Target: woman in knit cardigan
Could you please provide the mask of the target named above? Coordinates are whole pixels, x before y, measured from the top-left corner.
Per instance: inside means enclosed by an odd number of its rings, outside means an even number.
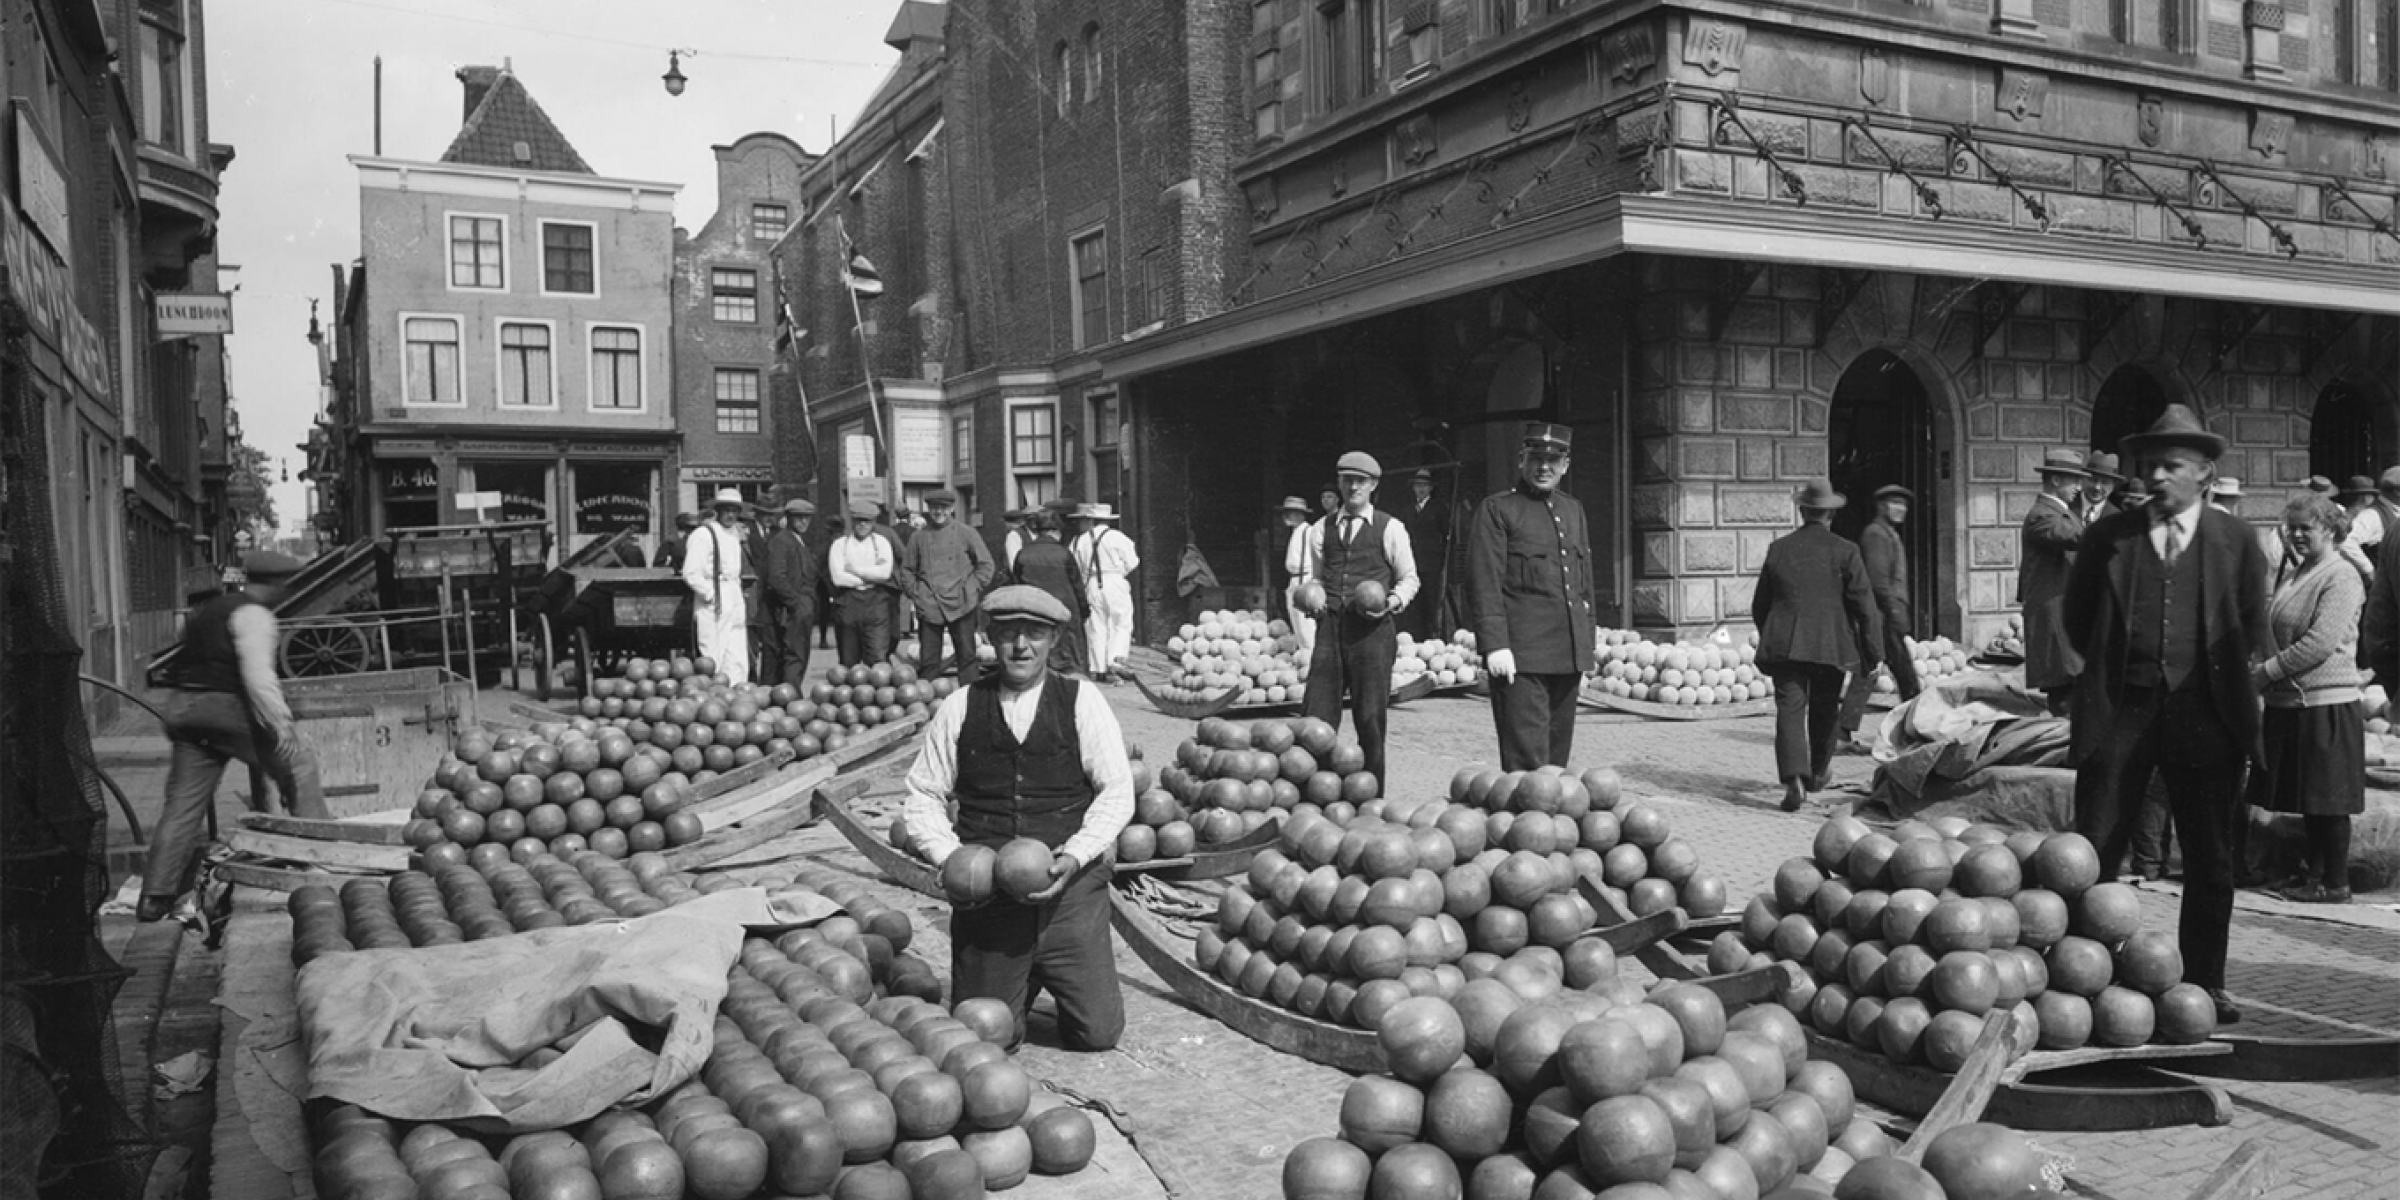
[[[2268,612],[2275,654],[2252,668],[2264,702],[2265,778],[2264,807],[2302,816],[2309,864],[2300,879],[2282,893],[2289,900],[2310,903],[2346,903],[2351,817],[2363,810],[2364,756],[2361,679],[2356,663],[2356,647],[2364,590],[2358,571],[2338,553],[2348,522],[2342,508],[2323,496],[2304,493],[2285,506],[2284,528],[2297,562],[2273,593]]]

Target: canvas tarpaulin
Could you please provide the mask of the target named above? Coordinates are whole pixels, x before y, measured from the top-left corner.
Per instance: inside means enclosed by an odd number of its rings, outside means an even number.
[[[298,974],[298,1007],[309,1058],[310,1095],[348,1102],[394,1119],[455,1121],[484,1132],[520,1132],[568,1126],[621,1102],[641,1103],[690,1078],[711,1050],[715,1012],[748,931],[814,923],[838,910],[812,892],[741,887],[632,920],[530,931],[521,935],[444,946],[351,952],[314,958]],[[546,1048],[563,1052],[537,1068],[526,1060]]]
[[[2044,830],[2065,827],[2072,814],[2073,771],[2065,766],[2070,734],[2068,721],[2047,715],[2042,696],[2025,689],[2021,672],[1977,671],[1940,682],[1887,714],[1868,806],[1886,809],[1893,817],[1956,815],[2013,827]]]

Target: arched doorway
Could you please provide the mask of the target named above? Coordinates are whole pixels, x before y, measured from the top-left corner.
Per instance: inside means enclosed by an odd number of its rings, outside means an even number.
[[[1851,501],[1836,517],[1834,530],[1854,540],[1875,514],[1874,492],[1896,482],[1918,497],[1901,532],[1910,565],[1912,623],[1919,636],[1930,637],[1941,628],[1943,584],[1948,565],[1942,554],[1947,518],[1940,475],[1936,425],[1928,392],[1914,369],[1889,351],[1875,350],[1862,354],[1844,372],[1834,392],[1829,415],[1830,480]]]
[[[2346,381],[2334,381],[2321,390],[2312,413],[2310,443],[2310,471],[2340,484],[2352,476],[2378,477],[2383,469],[2395,463],[2395,416],[2392,405],[2376,403],[2363,388]]]
[[[2170,401],[2165,385],[2148,369],[2131,363],[2115,369],[2103,383],[2094,400],[2091,424],[2091,448],[2116,454],[2123,438],[2148,428],[2163,414]],[[2123,463],[2119,467],[2130,475],[2135,464]]]

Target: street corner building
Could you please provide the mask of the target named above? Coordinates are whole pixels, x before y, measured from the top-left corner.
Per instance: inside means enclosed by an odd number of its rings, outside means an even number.
[[[2194,0],[1592,4],[1295,0],[1046,4],[1020,22],[988,0],[902,5],[893,36],[909,56],[861,126],[815,164],[787,278],[804,280],[817,345],[803,365],[826,479],[870,473],[877,440],[904,461],[901,488],[957,488],[974,525],[1058,493],[1117,503],[1147,563],[1199,548],[1234,602],[1261,603],[1274,578],[1259,532],[1284,494],[1314,495],[1340,451],[1365,448],[1397,476],[1426,466],[1456,512],[1508,485],[1521,421],[1569,425],[1578,449],[1565,486],[1590,511],[1600,623],[1665,635],[1746,623],[1752,581],[1801,481],[1823,475],[1854,498],[1898,482],[1921,499],[1906,528],[1913,629],[1982,643],[2012,614],[2018,533],[2045,449],[2109,448],[2177,401],[2233,440],[2224,471],[2259,483],[2241,515],[2264,526],[2310,474],[2344,479],[2400,460],[2394,379],[2400,377],[2400,18],[2391,2],[2242,5]],[[1188,618],[1170,571],[1137,579],[1146,641]],[[841,267],[862,251],[890,285],[854,310]],[[1837,519],[1850,537],[1873,515],[1862,502]]]

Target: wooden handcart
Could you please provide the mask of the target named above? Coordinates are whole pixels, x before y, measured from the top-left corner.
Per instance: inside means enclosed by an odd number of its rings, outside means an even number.
[[[547,700],[562,694],[586,695],[600,674],[620,667],[628,660],[692,654],[697,646],[690,591],[673,569],[572,565],[553,571],[540,588],[542,608],[536,621],[532,686],[520,688]],[[561,686],[559,667],[567,662],[575,666],[572,686]]]

